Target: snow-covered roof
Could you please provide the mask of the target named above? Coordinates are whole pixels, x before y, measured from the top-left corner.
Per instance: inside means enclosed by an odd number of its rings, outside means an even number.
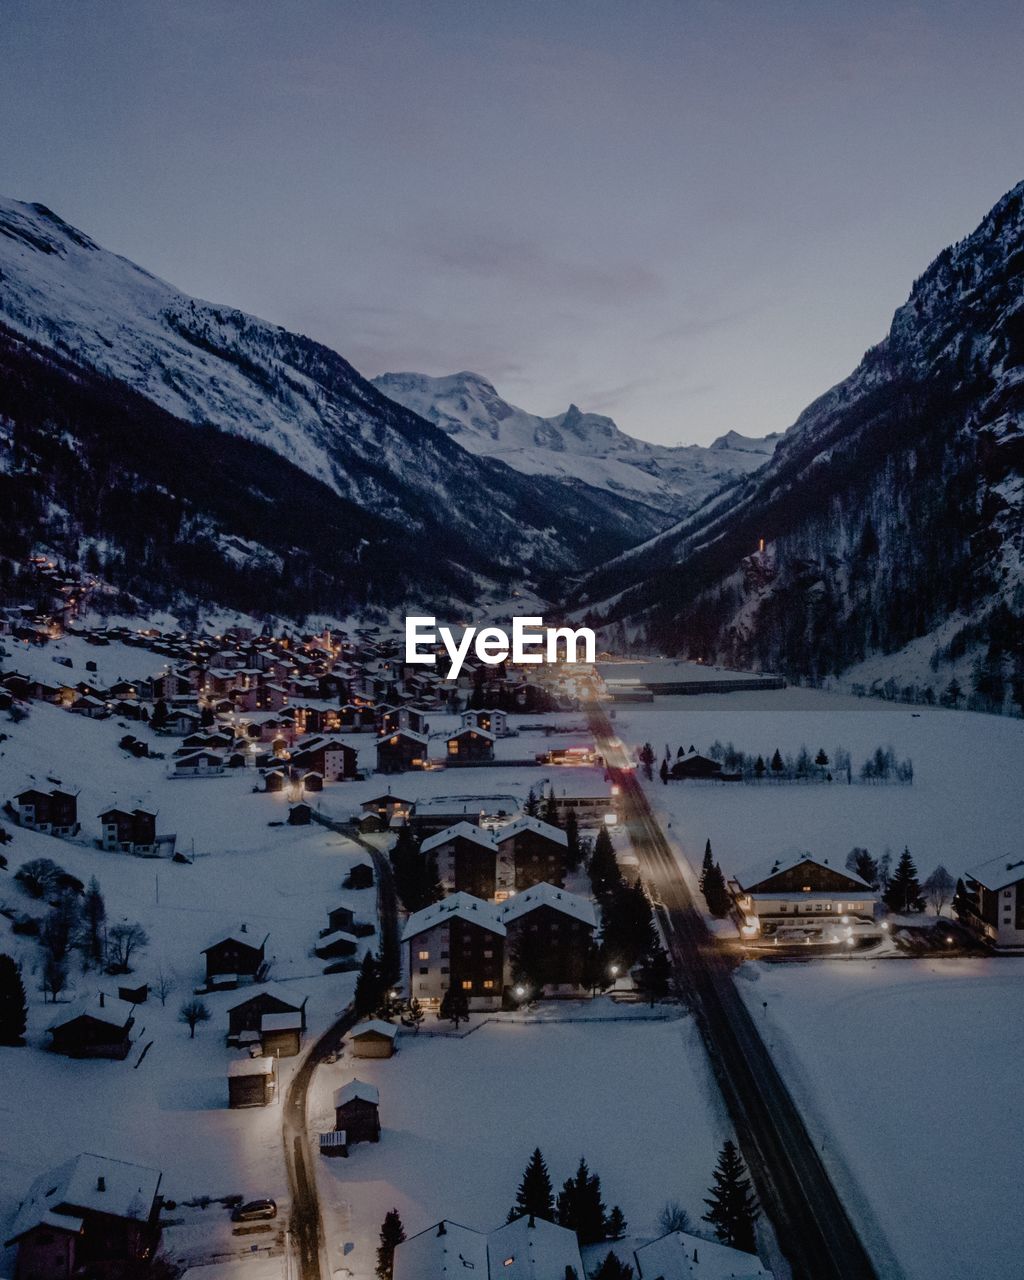
[[[246,1057],[233,1060],[228,1064],[228,1074],[230,1078],[273,1074],[275,1059],[268,1056]]]
[[[559,845],[567,846],[567,835],[563,830],[534,817],[528,815],[524,815],[495,830],[494,837],[499,844],[524,832],[529,831],[542,836]]]
[[[546,882],[542,882],[516,893],[505,901],[500,908],[502,920],[507,924],[540,907],[546,906],[563,913],[593,928],[598,924],[593,904],[586,899]]]
[[[506,930],[500,916],[500,908],[464,892],[458,892],[411,915],[407,921],[401,938],[404,942],[454,917],[479,926],[500,936],[505,936]]]
[[[265,944],[269,934],[264,934],[261,939],[259,932],[249,932],[245,926],[240,926],[228,933],[219,935],[203,950],[202,954],[226,943],[230,942],[258,950]]]
[[[357,1079],[353,1079],[335,1091],[333,1099],[334,1108],[337,1108],[353,1100],[357,1099],[375,1104],[379,1104],[379,1091],[376,1086]]]
[[[396,737],[409,739],[420,745],[429,745],[429,737],[425,735],[407,728],[396,728],[396,729],[378,739],[378,745],[389,742]]]
[[[536,1217],[523,1216],[489,1233],[487,1240],[489,1275],[507,1280],[548,1280],[573,1274],[583,1277],[584,1271],[576,1235],[573,1231]]]
[[[861,886],[866,890],[871,890],[871,886],[854,872],[842,866],[832,866],[827,861],[813,857],[809,852],[800,852],[789,850],[768,862],[761,864],[745,878],[746,886],[753,886],[782,873],[798,867],[806,863],[833,872],[846,878]]]
[[[272,982],[251,987],[233,1005],[229,1006],[229,1013],[259,997],[266,995],[272,996],[293,1009],[301,1009],[308,997],[304,994],[284,984]]]
[[[26,1232],[44,1222],[74,1231],[78,1224],[77,1218],[56,1212],[60,1206],[67,1206],[73,1211],[93,1211],[119,1218],[145,1222],[149,1218],[162,1176],[158,1170],[90,1153],[83,1153],[37,1178],[33,1183],[15,1218],[7,1243],[11,1243]]]
[[[104,996],[102,1005],[96,995],[82,997],[68,1004],[48,1025],[49,1030],[64,1026],[80,1017],[87,1016],[99,1022],[119,1028],[124,1028],[135,1015],[137,1009],[134,1004],[114,998]]]
[[[989,860],[969,870],[965,875],[991,890],[999,890],[1024,880],[1024,858],[1003,855]]]
[[[477,825],[464,821],[460,821],[424,841],[421,846],[421,853],[427,853],[457,837],[461,837],[487,848],[493,852],[495,848],[494,840],[490,834]]]
[[[488,1272],[487,1235],[445,1219],[397,1246],[394,1257],[394,1280],[422,1280],[426,1277],[441,1280],[451,1277],[468,1280],[471,1272],[475,1280],[486,1280]]]
[[[715,1241],[675,1231],[637,1249],[635,1256],[643,1280],[771,1280],[772,1273],[762,1266],[757,1256],[730,1247]]]
[[[368,1019],[354,1028],[349,1034],[351,1039],[355,1039],[367,1034],[373,1034],[382,1035],[393,1040],[398,1034],[398,1027],[381,1019]]]
[[[342,941],[357,945],[359,940],[353,935],[343,930],[338,929],[331,932],[325,935],[319,940],[317,945],[320,947]]]
[[[469,736],[473,736],[482,738],[492,743],[496,742],[496,734],[477,726],[464,726],[452,733],[448,737],[448,741],[458,738]]]
[[[302,1030],[302,1014],[300,1010],[287,1012],[267,1013],[261,1016],[260,1028],[262,1032],[297,1029]]]

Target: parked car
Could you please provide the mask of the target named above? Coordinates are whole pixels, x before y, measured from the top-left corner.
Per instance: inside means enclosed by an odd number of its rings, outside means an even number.
[[[277,1206],[275,1200],[268,1198],[260,1198],[241,1204],[233,1210],[231,1215],[232,1221],[237,1222],[255,1221],[275,1218],[277,1214]]]

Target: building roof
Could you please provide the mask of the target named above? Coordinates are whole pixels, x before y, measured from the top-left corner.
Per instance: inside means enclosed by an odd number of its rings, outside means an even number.
[[[267,1056],[237,1058],[228,1064],[228,1074],[229,1078],[272,1075],[274,1068],[274,1058]]]
[[[572,1230],[532,1216],[523,1216],[489,1233],[487,1243],[489,1276],[506,1280],[550,1280],[574,1274],[581,1277],[585,1275],[576,1235]]]
[[[460,821],[444,829],[433,836],[423,841],[421,848],[421,853],[427,853],[455,838],[461,837],[484,847],[494,852],[496,847],[493,837],[477,825],[464,821]]]
[[[376,1086],[357,1079],[353,1079],[335,1091],[333,1100],[335,1109],[351,1101],[358,1099],[375,1105],[379,1104],[379,1091]]]
[[[394,1257],[394,1280],[445,1280],[449,1277],[457,1277],[461,1280],[486,1280],[488,1272],[487,1235],[445,1219],[397,1246]]]
[[[562,846],[567,846],[568,842],[566,833],[561,829],[529,815],[522,815],[511,822],[494,830],[494,838],[499,844],[526,831],[530,831]]]
[[[81,1224],[74,1211],[100,1212],[119,1218],[144,1222],[149,1219],[162,1177],[161,1171],[90,1153],[83,1153],[37,1178],[33,1183],[15,1218],[8,1244],[42,1223],[70,1230],[78,1230]],[[61,1206],[67,1206],[73,1214],[60,1213]]]
[[[465,726],[448,735],[447,741],[451,741],[455,739],[469,736],[473,736],[485,739],[493,744],[496,740],[496,735],[489,731],[476,726]]]
[[[296,1029],[302,1030],[302,1014],[300,1010],[286,1012],[268,1013],[261,1016],[260,1028],[262,1032],[267,1032]]]
[[[66,1025],[82,1017],[89,1017],[96,1021],[118,1028],[125,1028],[136,1014],[136,1005],[116,998],[104,996],[102,1006],[97,995],[83,997],[68,1004],[47,1026],[50,1031]]]
[[[847,879],[863,890],[874,892],[869,884],[855,873],[843,867],[830,865],[827,861],[814,857],[808,852],[791,852],[779,856],[766,865],[762,864],[743,887],[748,891],[776,876],[805,864],[809,864]]]
[[[307,996],[280,983],[266,983],[248,989],[245,995],[228,1009],[229,1013],[243,1006],[260,997],[269,995],[287,1005],[290,1009],[299,1010],[306,1004]]]
[[[595,929],[597,921],[593,902],[544,881],[514,894],[503,903],[500,909],[501,917],[506,925],[541,907],[547,907],[565,914]]]
[[[368,1019],[354,1028],[349,1033],[349,1039],[357,1039],[369,1034],[380,1035],[393,1040],[398,1035],[398,1027],[381,1019]]]
[[[965,875],[990,890],[999,890],[1024,880],[1024,858],[1003,855],[989,860],[967,871]]]
[[[503,937],[507,933],[498,907],[464,892],[458,892],[411,915],[407,920],[402,936],[403,942],[453,918],[453,917],[478,926]]]
[[[406,728],[397,728],[391,732],[378,738],[378,746],[389,744],[395,737],[404,738],[412,741],[419,745],[425,746],[429,744],[429,738],[428,736]]]
[[[771,1280],[772,1273],[763,1267],[756,1255],[743,1252],[720,1243],[681,1232],[673,1232],[637,1249],[635,1256],[643,1280]]]
[[[263,948],[270,934],[263,934],[262,941],[258,932],[249,933],[246,927],[242,925],[227,934],[220,935],[203,950],[202,955],[229,942],[256,950]]]

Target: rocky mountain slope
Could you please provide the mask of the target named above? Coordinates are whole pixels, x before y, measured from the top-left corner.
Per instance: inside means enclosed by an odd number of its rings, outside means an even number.
[[[480,456],[499,458],[527,476],[555,476],[571,486],[581,482],[648,505],[674,518],[688,513],[725,486],[759,467],[770,457],[779,436],[755,440],[730,431],[709,446],[662,446],[638,440],[621,431],[611,418],[582,411],[575,405],[556,417],[544,418],[516,407],[502,399],[492,384],[476,373],[462,372],[441,378],[415,373],[386,373],[372,381],[382,393],[438,426],[469,451]]]
[[[707,507],[592,576],[576,602],[593,617],[646,633],[659,648],[718,661],[820,676],[864,668],[893,695],[935,697],[997,707],[1024,704],[1024,264],[1024,182],[1002,198],[970,236],[940,254],[916,283],[883,341],[868,351],[853,374],[809,406],[784,436],[768,465]]]
[[[152,483],[166,484],[133,446],[132,432],[161,431],[185,450],[191,466],[174,477],[173,496],[187,515],[178,537],[204,526],[204,555],[222,539],[235,540],[234,563],[256,527],[267,527],[267,503],[280,528],[294,524],[280,508],[281,492],[269,479],[278,462],[309,529],[293,533],[297,550],[318,562],[318,572],[341,581],[339,563],[360,568],[347,578],[363,598],[394,602],[403,598],[472,600],[481,582],[532,579],[558,583],[645,537],[664,520],[657,511],[625,497],[612,505],[604,492],[580,483],[570,490],[546,476],[527,478],[498,460],[469,454],[446,433],[381,394],[332,349],[238,311],[193,299],[96,243],[44,207],[0,199],[0,312],[5,360],[18,371],[16,382],[36,388],[36,401],[11,389],[2,405],[8,449],[0,442],[0,470],[34,476],[38,542],[57,541],[72,558],[89,543],[109,542],[110,559],[123,557],[125,530],[111,541],[110,520],[86,522],[64,475],[46,468],[54,461],[32,404],[45,402],[49,378],[60,424],[50,434],[78,444],[116,477],[119,467],[139,466]],[[116,451],[102,439],[102,414],[80,431],[83,395],[119,404],[109,429]],[[224,461],[240,456],[240,441],[261,482],[244,491]],[[286,552],[274,538],[254,546],[248,562],[255,574]],[[233,502],[232,521],[206,490],[211,471]],[[318,551],[318,525],[335,521],[335,535]],[[19,453],[9,445],[24,424]]]

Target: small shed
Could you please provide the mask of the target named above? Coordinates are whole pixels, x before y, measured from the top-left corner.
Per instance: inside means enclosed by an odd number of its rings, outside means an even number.
[[[300,1050],[303,1017],[299,1011],[263,1014],[259,1028],[263,1053],[273,1058],[296,1056]]]
[[[348,1146],[363,1141],[378,1142],[381,1130],[379,1118],[379,1090],[374,1086],[354,1078],[334,1092],[334,1104],[336,1118],[335,1131],[346,1131]]]
[[[374,875],[372,866],[366,863],[359,863],[351,868],[343,884],[343,888],[354,889],[364,889],[373,887],[374,881]]]
[[[311,770],[304,775],[301,780],[302,785],[307,792],[319,792],[323,790],[324,782],[323,776],[319,771]]]
[[[241,1058],[228,1063],[228,1104],[230,1108],[268,1105],[273,1099],[276,1087],[275,1063],[273,1057],[262,1056]]]
[[[274,769],[265,773],[263,777],[264,787],[267,792],[283,792],[287,779],[284,771],[280,769]]]
[[[396,1025],[379,1019],[371,1019],[355,1027],[349,1035],[352,1055],[357,1058],[390,1058],[394,1053],[398,1029]]]
[[[310,825],[312,818],[312,809],[308,804],[300,803],[290,807],[287,820],[289,825]]]

